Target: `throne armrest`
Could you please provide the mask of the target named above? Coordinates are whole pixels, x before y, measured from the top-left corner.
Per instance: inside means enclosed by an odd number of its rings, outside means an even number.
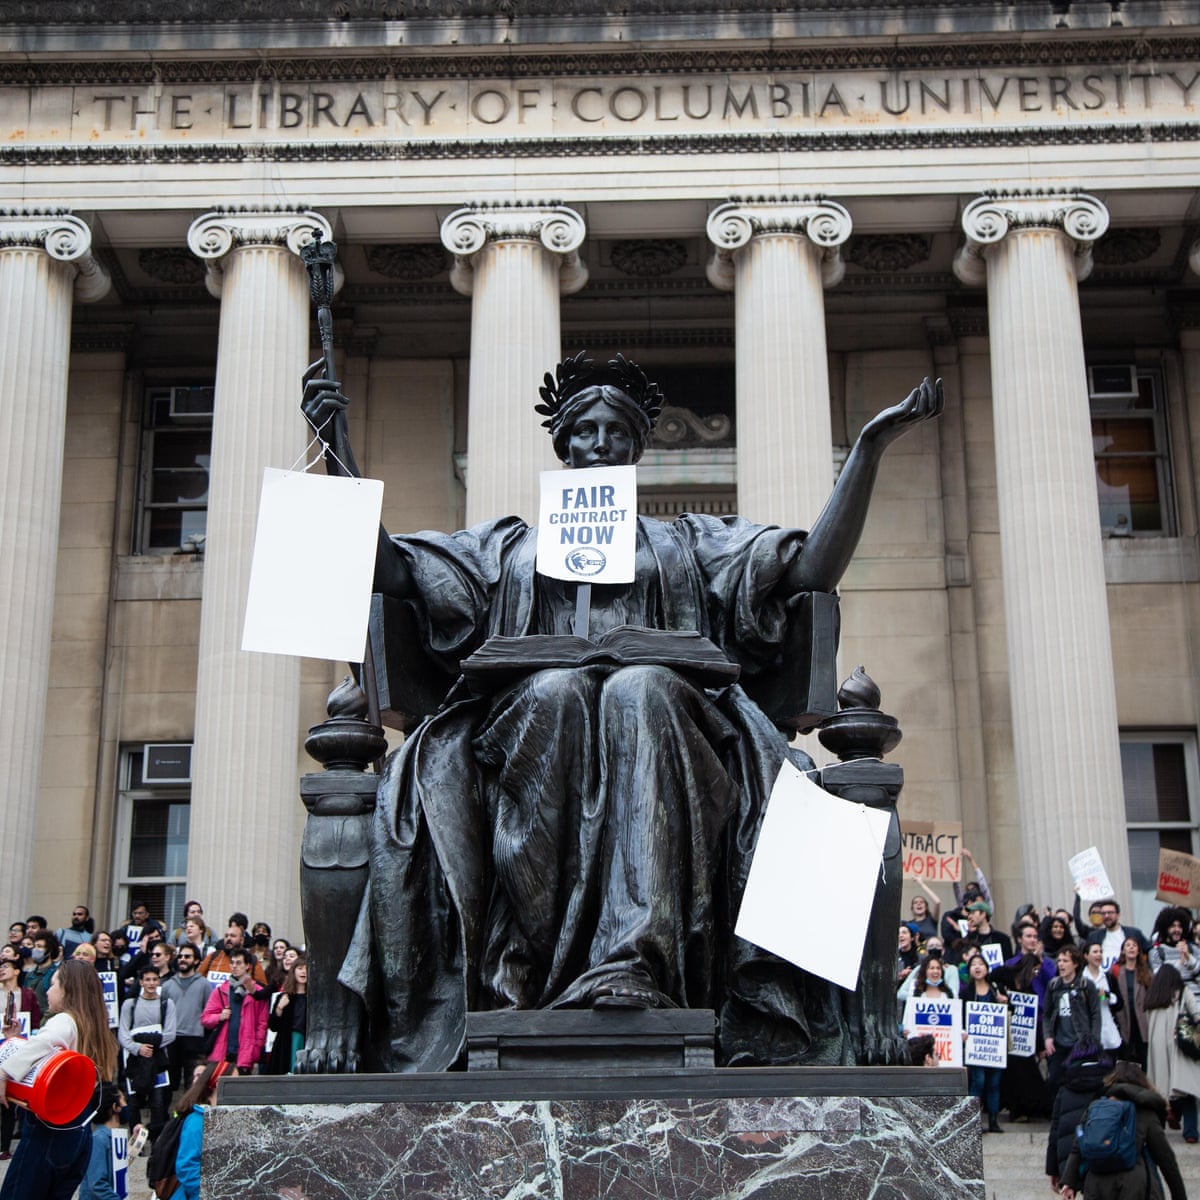
[[[775,663],[766,670],[742,676],[744,690],[775,724],[790,735],[812,730],[838,711],[836,656],[840,624],[839,598],[834,593],[810,592],[795,597],[790,615],[788,637]]]

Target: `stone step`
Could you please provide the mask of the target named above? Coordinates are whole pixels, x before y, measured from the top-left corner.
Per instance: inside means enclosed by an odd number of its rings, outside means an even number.
[[[1001,1124],[1005,1131],[1002,1135],[988,1135],[983,1138],[984,1171],[986,1186],[986,1200],[1027,1200],[1031,1197],[1050,1196],[1048,1178],[1044,1172],[1045,1149],[1049,1131],[1049,1122],[1010,1124],[1002,1119]],[[1200,1145],[1185,1144],[1177,1131],[1167,1131],[1171,1146],[1175,1153],[1189,1194],[1200,1195]]]

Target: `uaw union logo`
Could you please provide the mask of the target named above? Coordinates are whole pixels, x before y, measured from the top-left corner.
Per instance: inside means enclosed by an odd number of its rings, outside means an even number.
[[[569,553],[565,558],[565,566],[575,575],[586,577],[594,576],[603,570],[607,562],[605,554],[601,550],[586,548],[577,548]]]

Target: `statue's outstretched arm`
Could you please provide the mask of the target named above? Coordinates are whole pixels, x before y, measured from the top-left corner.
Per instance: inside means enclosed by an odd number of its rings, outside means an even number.
[[[810,591],[829,592],[835,591],[860,541],[883,452],[891,443],[916,424],[940,415],[943,407],[942,382],[925,379],[902,402],[879,413],[864,427],[850,453],[828,502],[810,530],[802,551],[788,575],[787,586],[794,592]]]
[[[324,378],[324,358],[310,365],[304,373],[301,409],[310,426],[321,439],[327,474],[360,479],[361,474],[351,448],[345,410],[350,400],[340,392],[339,382]],[[384,527],[380,525],[373,591],[400,598],[415,595],[415,586],[411,574]]]

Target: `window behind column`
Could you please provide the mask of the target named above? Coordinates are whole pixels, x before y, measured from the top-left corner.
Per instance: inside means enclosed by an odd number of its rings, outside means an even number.
[[[182,924],[187,867],[190,807],[190,786],[186,783],[149,783],[145,777],[146,757],[145,746],[127,748],[121,756],[122,785],[118,795],[114,907],[111,915],[114,923],[125,919],[134,903],[145,902],[152,916],[162,920],[169,931]]]
[[[149,386],[145,392],[139,488],[139,520],[136,528],[134,553],[159,554],[202,550],[206,526],[214,387],[210,383]]]
[[[1127,365],[1095,364],[1088,369],[1092,429],[1101,525],[1105,536],[1168,535],[1175,533],[1168,438],[1162,376],[1159,371]]]
[[[1120,745],[1129,851],[1134,895],[1129,921],[1147,932],[1165,902],[1156,899],[1159,848],[1179,850],[1192,855],[1198,854],[1196,804],[1198,787],[1196,739],[1192,732],[1122,732]]]

